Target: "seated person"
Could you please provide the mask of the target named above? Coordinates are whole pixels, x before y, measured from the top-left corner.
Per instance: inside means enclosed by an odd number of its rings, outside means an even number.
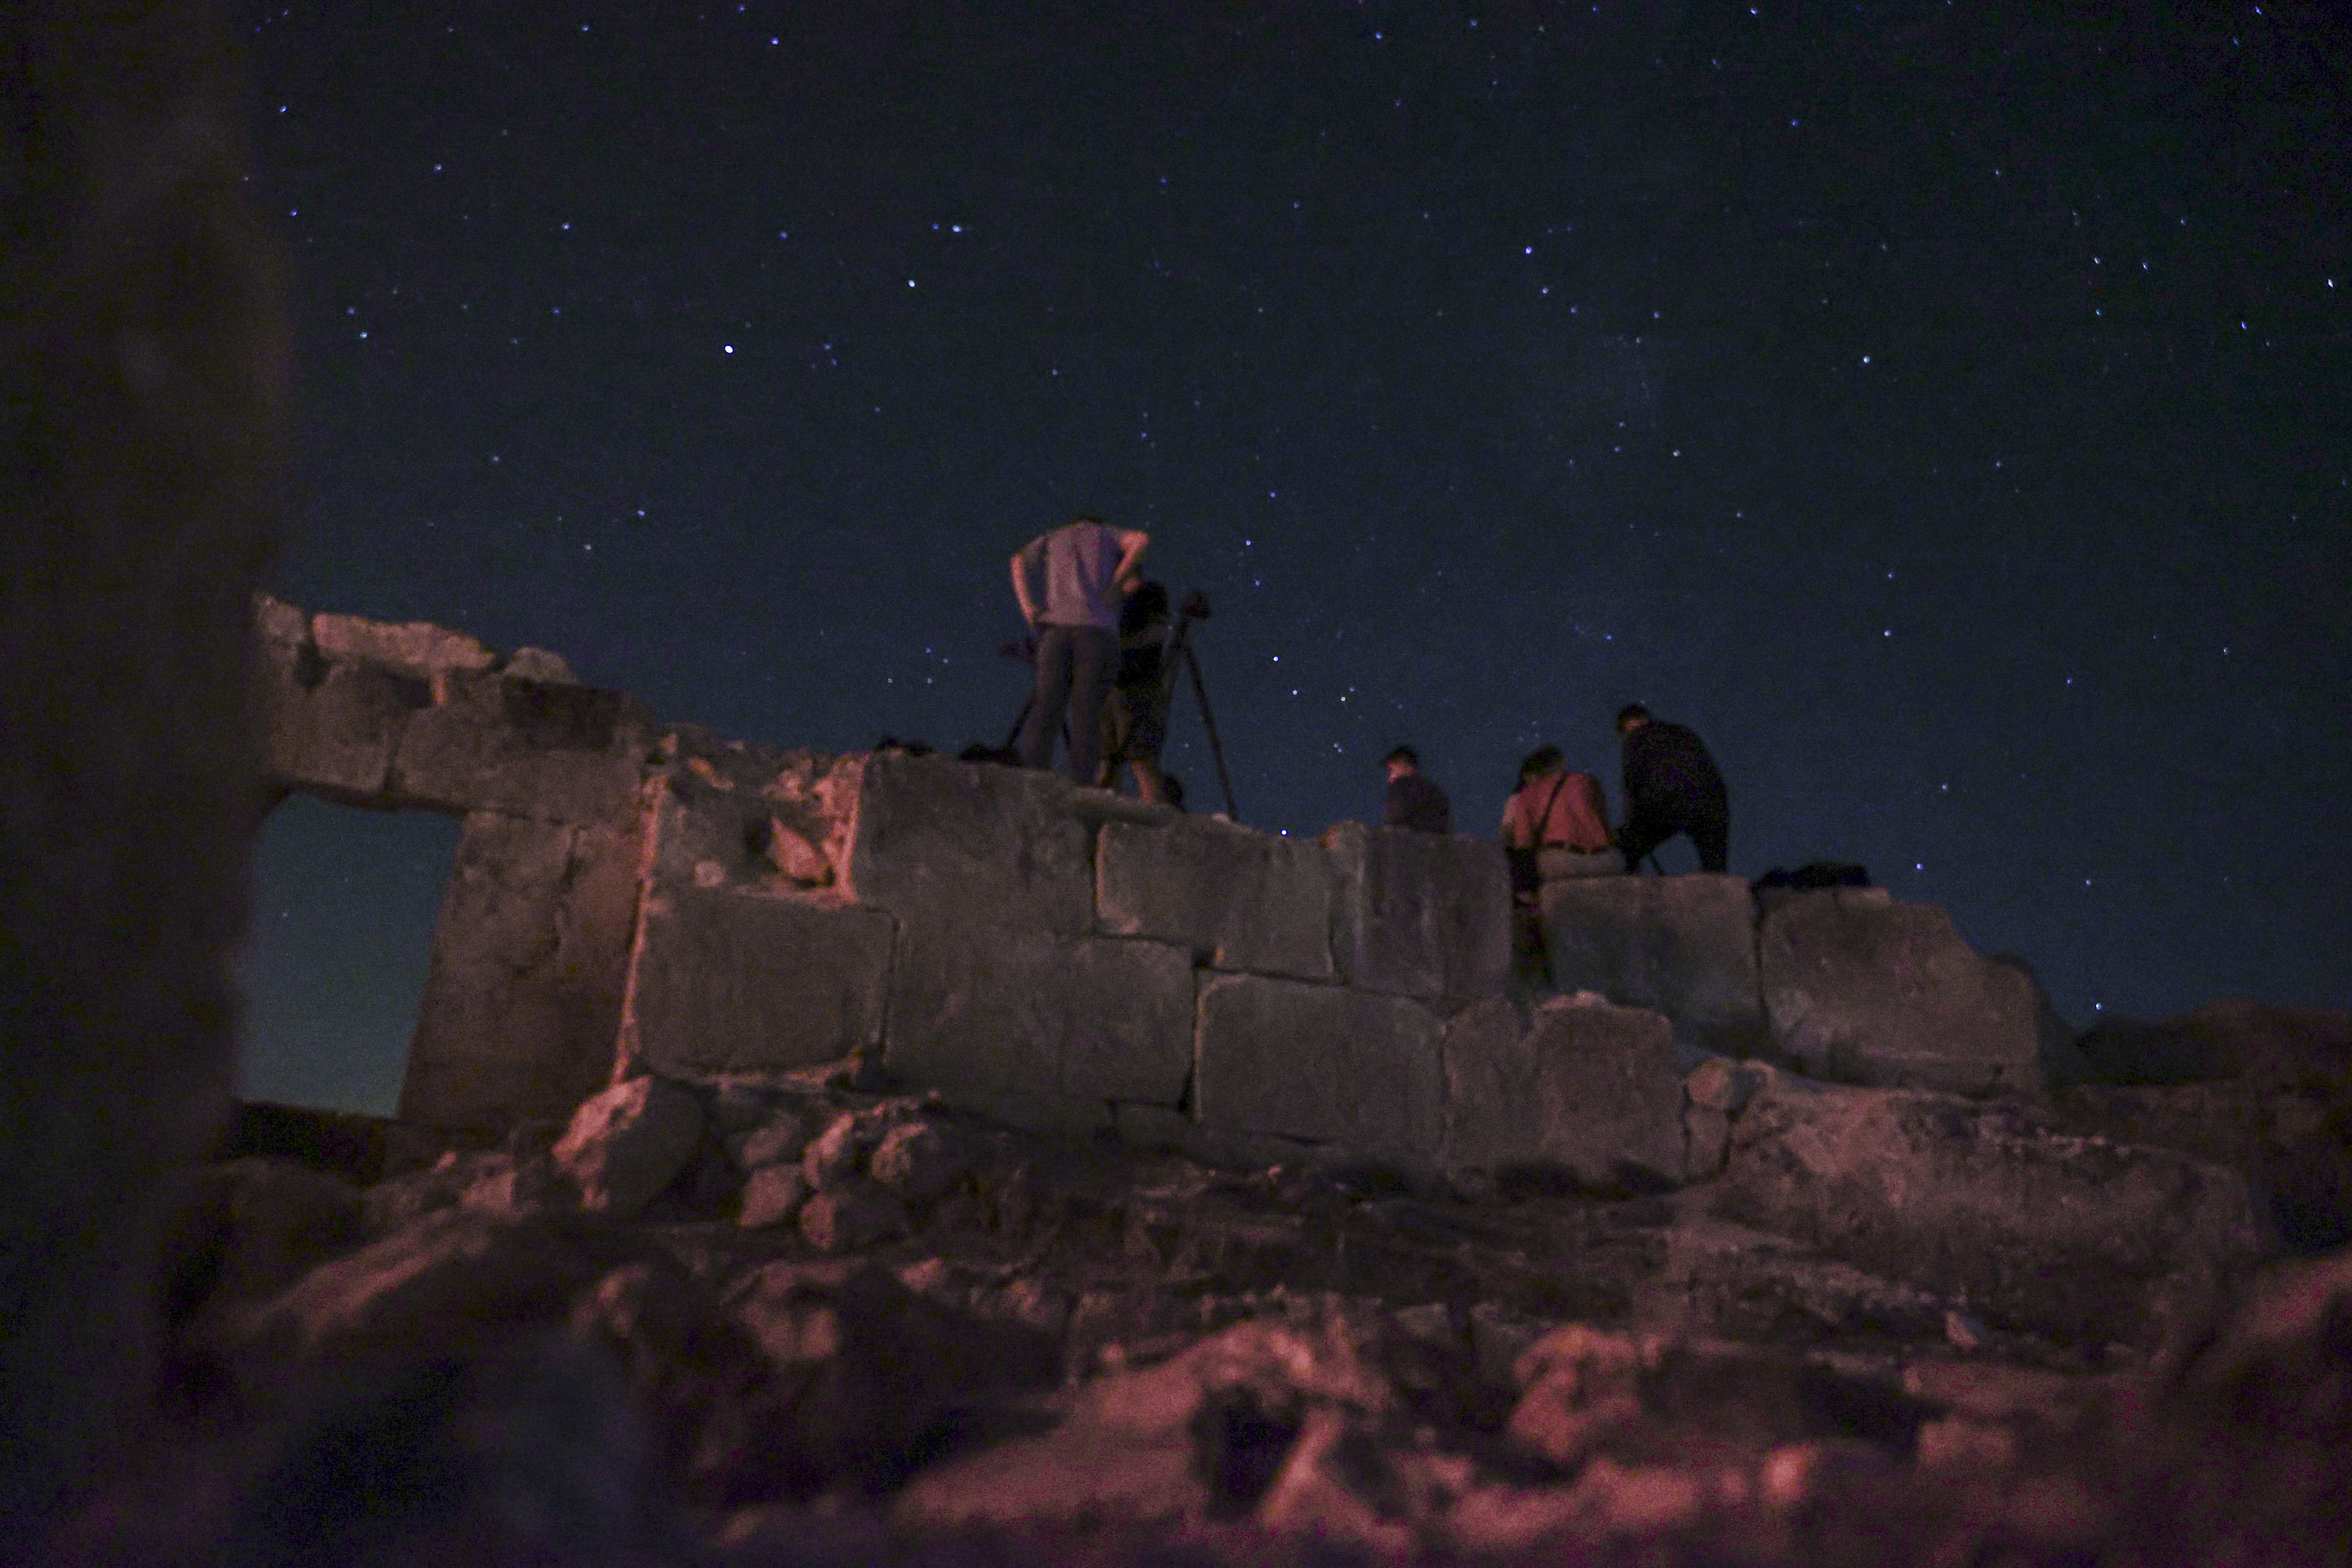
[[[1410,745],[1398,745],[1384,760],[1388,782],[1382,821],[1383,826],[1443,835],[1452,832],[1450,805],[1443,789],[1420,772],[1418,755]]]
[[[1501,832],[1504,843],[1512,855],[1514,890],[1531,898],[1542,882],[1572,878],[1622,874],[1626,867],[1622,857],[1611,846],[1602,786],[1593,774],[1566,770],[1559,748],[1547,744],[1528,754],[1519,766],[1519,784],[1504,809]]]

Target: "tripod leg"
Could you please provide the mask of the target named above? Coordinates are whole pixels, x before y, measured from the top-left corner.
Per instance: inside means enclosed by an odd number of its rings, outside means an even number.
[[[1201,712],[1220,784],[1227,803],[1229,816],[1238,823],[1239,813],[1226,768],[1203,681],[1198,668],[1196,658],[1188,647],[1184,651],[1184,662]]]

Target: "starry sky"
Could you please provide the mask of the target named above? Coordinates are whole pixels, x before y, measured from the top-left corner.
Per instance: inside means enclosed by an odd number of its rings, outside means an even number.
[[[1128,4],[408,0],[234,9],[251,47],[256,197],[289,257],[301,337],[301,448],[277,588],[305,606],[458,626],[500,647],[543,646],[672,717],[773,745],[1001,742],[1026,691],[1006,556],[1077,510],[1150,531],[1153,574],[1212,601],[1198,646],[1244,821],[1301,834],[1379,812],[1385,751],[1413,742],[1468,831],[1490,832],[1520,753],[1547,740],[1618,791],[1613,710],[1632,700],[1700,731],[1730,780],[1733,870],[1856,860],[1901,897],[1943,904],[1979,950],[2024,954],[2071,1021],[2170,1013],[2219,996],[2352,1005],[2352,879],[2339,839],[2352,768],[2352,444],[2344,416],[2352,354],[2352,25],[2323,3],[1878,3]],[[273,821],[262,850],[253,1083],[282,1096],[388,1105],[454,824],[299,807]],[[1223,804],[1189,703],[1167,755],[1200,808]]]

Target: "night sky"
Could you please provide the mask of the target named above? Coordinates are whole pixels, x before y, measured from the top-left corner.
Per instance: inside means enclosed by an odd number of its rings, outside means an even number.
[[[1903,898],[1943,904],[1979,949],[2030,958],[2068,1019],[2162,1015],[2221,996],[2352,1005],[2352,879],[2343,850],[2351,607],[2352,26],[2324,4],[417,4],[249,10],[257,195],[290,258],[301,336],[301,449],[278,590],[304,606],[458,626],[501,647],[540,645],[674,717],[772,745],[1001,742],[1026,690],[1005,557],[1077,510],[1150,531],[1153,574],[1213,603],[1198,645],[1244,822],[1300,834],[1378,813],[1388,747],[1411,741],[1471,832],[1491,832],[1520,753],[1549,740],[1618,791],[1613,710],[1632,700],[1700,731],[1731,783],[1733,870],[1853,859]],[[310,808],[275,821],[262,850],[254,1089],[388,1107],[454,824]],[[1200,809],[1222,805],[1189,702],[1168,755]]]

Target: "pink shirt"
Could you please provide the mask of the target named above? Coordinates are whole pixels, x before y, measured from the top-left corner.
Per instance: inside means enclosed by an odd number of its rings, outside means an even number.
[[[1536,779],[1517,791],[1505,805],[1501,832],[1506,845],[1520,848],[1560,846],[1590,852],[1608,847],[1609,839],[1602,788],[1598,779],[1586,773],[1573,772]],[[1538,833],[1536,817],[1538,811],[1544,815]]]

